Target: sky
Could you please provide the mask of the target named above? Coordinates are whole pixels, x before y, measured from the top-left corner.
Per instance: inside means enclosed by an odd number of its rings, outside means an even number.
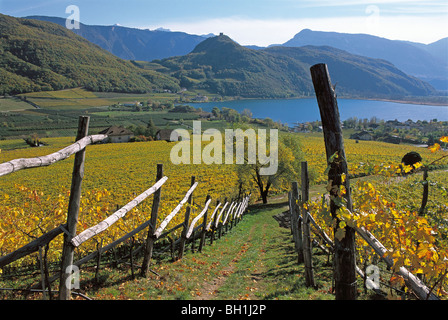
[[[349,33],[366,33],[394,40],[404,40],[428,44],[448,36],[448,0],[442,0],[323,0],[77,0],[0,0],[0,13],[18,17],[33,15],[42,15],[62,17],[66,18],[75,13],[67,7],[74,5],[79,9],[79,21],[91,25],[118,25],[152,30],[162,28],[194,34],[224,33],[242,45],[253,45],[264,46],[286,42],[303,29],[310,29],[316,31],[331,31]]]

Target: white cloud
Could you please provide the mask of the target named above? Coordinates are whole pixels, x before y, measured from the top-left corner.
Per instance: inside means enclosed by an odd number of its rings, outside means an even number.
[[[306,28],[317,31],[331,31],[347,33],[365,33],[396,40],[405,40],[426,43],[430,43],[448,36],[448,20],[446,15],[435,15],[428,17],[410,15],[384,16],[374,10],[361,17],[341,17],[319,18],[289,19],[278,19],[266,20],[235,17],[211,19],[193,22],[167,22],[162,27],[175,31],[182,31],[193,34],[224,33],[242,45],[255,45],[264,46],[283,43],[287,41],[300,31]],[[149,27],[153,29],[157,27]]]
[[[413,4],[417,3],[421,4],[432,3],[439,3],[444,2],[439,0],[433,1],[411,0],[302,0],[301,5],[310,7],[335,6],[333,7],[340,6],[345,6],[366,5],[364,6],[372,5],[385,4],[389,5],[398,4]]]

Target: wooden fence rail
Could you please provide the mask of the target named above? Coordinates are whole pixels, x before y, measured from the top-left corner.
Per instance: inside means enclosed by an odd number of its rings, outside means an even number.
[[[66,159],[72,155],[77,153],[82,150],[87,146],[102,141],[108,137],[107,135],[91,135],[81,139],[73,144],[49,155],[31,158],[24,158],[12,160],[4,163],[0,164],[0,176],[2,176],[25,169],[48,166],[62,160]]]
[[[106,252],[114,248],[125,241],[133,237],[140,232],[147,228],[150,224],[151,220],[148,220],[130,232],[118,239],[103,247],[74,262],[73,261],[73,265],[79,268],[83,265],[92,260],[97,258]],[[169,235],[169,234],[182,227],[186,228],[185,227],[184,223],[181,223],[176,226],[162,234],[157,238],[155,242]],[[60,270],[48,280],[49,284],[53,282],[59,278],[61,273]],[[246,211],[250,198],[250,194],[241,201],[245,203],[243,207]],[[182,239],[180,238],[175,241],[173,241],[172,245],[178,245]],[[134,251],[135,254],[140,251],[143,246]],[[38,284],[32,288],[35,289],[42,287]],[[164,250],[160,250],[161,253],[171,248],[169,246]],[[211,232],[210,237],[214,236],[214,232]],[[190,189],[187,193],[188,196],[192,190]],[[194,232],[193,232],[188,239],[191,239]],[[221,228],[223,227],[222,221],[220,224]],[[199,228],[205,226],[202,223]],[[245,212],[242,210],[240,216]],[[192,228],[189,224],[188,228]],[[146,273],[142,272],[142,276]],[[143,264],[142,269],[143,271]]]
[[[58,235],[64,232],[63,230],[66,229],[66,225],[60,225],[36,239],[22,247],[4,256],[0,257],[0,268],[1,268],[15,261],[39,250],[39,247],[42,247],[46,245]]]
[[[193,232],[193,230],[197,221],[205,215],[211,202],[211,200],[210,196],[207,196],[208,200],[207,199],[206,204],[202,212],[197,216],[193,219],[186,235],[187,238],[189,238]]]
[[[404,267],[399,267],[401,268],[394,272],[403,277],[405,283],[416,295],[420,300],[439,300],[439,298],[417,277]],[[305,214],[302,219],[293,219],[292,215],[294,215],[297,210],[298,204],[294,201],[290,201],[289,204],[290,208],[287,213],[290,215],[291,227],[293,229],[298,230],[299,227],[293,228],[293,224],[301,225],[306,220],[305,216],[314,227],[313,232],[327,244],[328,244],[332,252],[334,252],[335,243],[316,222],[311,213],[306,210],[302,211]],[[381,260],[385,262],[388,268],[392,269],[394,263],[393,259],[386,257],[387,250],[384,245],[369,232],[362,227],[354,227],[354,229],[373,249],[377,253]],[[312,270],[312,264],[305,261],[306,265],[307,281],[313,281],[307,278],[311,276],[309,268]],[[378,292],[380,291],[370,279],[366,279],[370,283],[369,287],[375,291]],[[356,266],[356,272],[364,278],[364,274],[360,268]],[[293,235],[294,242],[297,242],[298,237]],[[302,170],[306,169],[304,166]],[[294,183],[292,188],[294,190]],[[304,230],[303,226],[301,229]]]
[[[94,226],[85,230],[71,240],[71,243],[76,247],[77,247],[87,240],[105,230],[111,226],[121,218],[125,217],[126,214],[135,207],[156,191],[167,181],[168,177],[164,177],[150,188],[145,191],[134,199],[101,222]]]
[[[220,211],[221,203],[219,200],[207,225],[207,213],[212,200],[210,196],[207,196],[206,202],[201,212],[189,224],[192,201],[192,195],[198,185],[193,176],[191,186],[181,201],[167,217],[156,227],[161,191],[163,185],[169,177],[163,176],[163,167],[159,164],[157,168],[157,175],[155,184],[104,220],[76,235],[82,181],[84,173],[84,162],[86,146],[106,139],[107,135],[95,135],[87,136],[89,121],[89,117],[80,116],[79,120],[78,133],[75,143],[50,155],[33,158],[11,160],[5,163],[0,164],[0,176],[6,175],[24,169],[48,166],[58,161],[66,159],[71,155],[75,154],[75,159],[73,172],[69,206],[67,217],[67,222],[48,232],[24,246],[0,258],[0,268],[37,251],[41,252],[42,248],[47,245],[59,234],[64,234],[64,243],[60,269],[51,278],[47,276],[45,283],[49,284],[60,278],[59,299],[66,300],[71,298],[71,286],[67,285],[68,281],[72,275],[73,266],[79,267],[96,257],[98,266],[102,254],[114,248],[121,243],[132,238],[140,232],[148,228],[148,234],[145,243],[133,251],[133,246],[130,254],[131,266],[133,271],[133,255],[144,249],[143,263],[141,269],[141,275],[145,277],[149,269],[155,242],[169,235],[178,229],[183,228],[181,237],[176,240],[170,240],[172,253],[176,244],[180,245],[178,258],[182,257],[185,246],[189,240],[194,248],[194,239],[200,238],[199,252],[205,243],[206,234],[209,233],[212,240],[217,232],[220,238],[223,226],[232,228],[241,218],[248,206],[250,194],[232,202],[231,206],[225,211],[229,203],[226,198]],[[74,249],[89,239],[104,231],[146,199],[154,193],[154,198],[150,218],[135,229],[109,244],[103,247],[102,245],[97,250],[78,260],[73,262]],[[163,232],[170,222],[188,201],[184,221],[166,232]],[[43,281],[31,289],[41,288],[45,291]],[[202,217],[203,221],[199,226],[195,226]]]
[[[190,196],[196,188],[198,184],[196,181],[190,188],[182,200],[170,214],[165,218],[157,229],[155,233],[155,235],[158,239],[160,237],[163,231],[169,223],[180,210],[183,206],[188,200]]]

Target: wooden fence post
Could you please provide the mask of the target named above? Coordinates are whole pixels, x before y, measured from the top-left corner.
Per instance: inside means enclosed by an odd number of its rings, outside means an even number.
[[[302,223],[303,233],[303,252],[305,267],[306,286],[311,287],[316,287],[314,279],[313,271],[312,256],[312,251],[310,231],[310,221],[308,211],[303,205],[302,210],[302,217],[303,225]],[[301,163],[301,183],[302,199],[302,203],[305,204],[309,199],[309,181],[307,161]]]
[[[216,222],[218,218],[218,212],[216,212],[213,218],[213,222],[211,224],[210,244],[211,245],[212,245],[215,238],[216,226]],[[220,204],[220,201],[218,200],[217,199],[216,206],[217,208]]]
[[[161,197],[161,186],[155,193],[154,195],[151,213],[150,222],[146,243],[144,257],[142,264],[141,271],[141,276],[146,277],[149,271],[150,261],[152,257],[154,243],[157,237],[154,234],[157,228],[156,227],[158,215],[158,211]],[[163,164],[157,164],[156,182],[163,178]]]
[[[292,220],[293,222],[293,208],[292,195],[292,191],[289,191],[288,194],[288,199],[290,222],[290,227],[291,235],[295,236],[294,235],[294,231],[293,226]]]
[[[202,252],[203,244],[204,246],[205,242],[207,222],[208,211],[206,211],[203,217],[203,220],[201,234],[201,238],[198,251],[201,252]],[[211,197],[210,195],[207,195],[205,203],[207,203]]]
[[[42,286],[43,300],[47,300],[46,293],[45,277],[44,270],[44,264],[42,251],[42,247],[39,247],[39,264],[40,268],[41,280]]]
[[[187,239],[186,235],[187,235],[189,225],[189,221],[191,209],[192,199],[192,195],[191,193],[188,199],[188,205],[186,209],[185,217],[184,222],[184,226],[182,231],[179,249],[178,255],[178,259],[182,259],[184,252],[185,246]],[[191,176],[191,186],[193,186],[195,182],[195,176]]]
[[[74,248],[70,241],[76,234],[76,229],[78,220],[82,183],[84,172],[85,148],[76,153],[74,163],[70,195],[67,218],[67,231],[64,235],[64,240],[61,265],[61,272],[59,288],[59,300],[69,300],[71,295],[71,282]],[[90,117],[86,116],[79,116],[78,129],[76,141],[80,140],[88,135],[88,130]],[[68,279],[70,282],[66,283]]]
[[[337,219],[337,212],[340,207],[335,200],[338,199],[338,193],[342,185],[345,187],[345,199],[347,208],[352,212],[352,205],[350,193],[350,188],[346,158],[344,147],[342,131],[336,96],[330,78],[328,69],[326,64],[316,64],[310,68],[311,74],[319,108],[321,117],[324,136],[327,160],[329,167],[328,179],[331,181],[330,201],[330,209],[332,217],[336,219],[335,235],[340,230],[339,225],[339,219]],[[334,242],[335,246],[334,255],[334,274],[336,299],[355,300],[357,295],[356,280],[355,239],[355,230],[346,225],[344,237],[335,237]]]
[[[295,243],[295,247],[298,254],[298,262],[299,264],[303,262],[303,252],[302,229],[302,224],[300,216],[300,210],[297,204],[297,200],[299,199],[299,191],[297,182],[292,182],[292,218],[291,222],[293,225],[293,238]]]

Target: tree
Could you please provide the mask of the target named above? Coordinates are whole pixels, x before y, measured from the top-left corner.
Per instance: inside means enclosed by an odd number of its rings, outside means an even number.
[[[254,182],[258,190],[263,203],[267,204],[269,192],[272,187],[288,187],[291,181],[298,180],[300,176],[300,163],[304,160],[304,156],[301,150],[299,140],[290,135],[285,135],[280,138],[278,142],[278,165],[277,172],[272,175],[260,175],[260,169],[267,165],[258,161],[254,164],[247,163],[247,158],[244,164],[238,166],[237,171],[240,183],[246,184],[250,181]]]
[[[221,112],[219,108],[218,107],[214,107],[212,110],[212,112],[213,116],[215,116],[218,120],[221,116]]]
[[[149,123],[148,121],[147,127],[145,131],[145,136],[153,138],[155,138],[155,136],[158,130],[158,128],[154,123],[152,118],[150,118]]]
[[[244,109],[241,113],[242,116],[245,116],[249,118],[250,119],[252,118],[253,114],[251,110],[246,108],[247,109]]]

